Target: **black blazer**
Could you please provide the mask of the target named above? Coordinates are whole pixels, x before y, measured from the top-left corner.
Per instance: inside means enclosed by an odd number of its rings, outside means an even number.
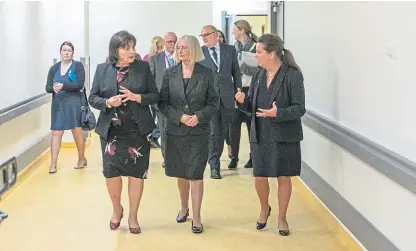
[[[160,92],[160,90],[163,80],[163,76],[166,69],[166,60],[165,62],[166,57],[165,50],[161,52],[156,54],[151,57],[149,62],[150,68],[154,78],[157,87]],[[159,109],[157,104],[156,104],[152,106],[157,110]]]
[[[278,142],[300,142],[303,138],[303,134],[301,118],[306,112],[305,105],[305,94],[302,73],[295,68],[282,64],[275,82],[269,103],[269,108],[271,108],[274,101],[278,109],[276,118],[258,118],[261,119],[270,119],[271,121],[270,135]],[[266,74],[266,70],[262,69],[254,74],[252,80],[248,95],[243,104],[238,106],[243,110],[248,111],[251,115],[251,119],[250,142],[258,142],[255,118],[257,109],[256,105],[259,86],[259,80],[262,74]]]
[[[132,112],[133,118],[136,122],[138,126],[138,130],[141,135],[147,135],[156,127],[150,110],[149,105],[157,103],[159,99],[158,91],[151,72],[148,63],[144,61],[139,61],[135,60],[131,65],[128,74],[126,88],[132,92],[137,94],[141,94],[142,102],[140,103],[128,101],[128,105]],[[95,132],[107,140],[108,131],[110,127],[111,120],[114,115],[114,109],[108,109],[105,103],[107,99],[116,95],[117,95],[116,70],[110,62],[109,62],[98,65],[94,77],[92,88],[89,97],[89,102],[92,107],[101,111],[97,123]]]
[[[215,86],[216,90],[219,94],[221,102],[225,107],[230,109],[235,108],[235,95],[237,91],[237,88],[242,88],[241,72],[238,63],[236,50],[233,46],[226,44],[220,43],[220,61],[219,70],[217,73],[215,64],[206,46],[201,47],[204,54],[205,59],[199,62],[202,64],[212,69],[215,77]]]
[[[209,123],[213,115],[218,110],[219,102],[219,97],[214,88],[214,80],[212,71],[208,68],[196,63],[194,67],[193,73],[187,87],[186,92],[184,88],[182,70],[182,63],[170,68],[165,72],[161,89],[160,94],[159,108],[162,113],[167,118],[165,130],[167,134],[182,136],[189,134],[194,135],[209,134],[210,130]],[[189,127],[180,122],[182,114],[193,115],[197,115],[199,122],[198,126],[193,127]]]

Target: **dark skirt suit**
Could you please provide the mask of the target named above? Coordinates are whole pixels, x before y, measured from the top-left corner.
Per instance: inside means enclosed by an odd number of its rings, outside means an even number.
[[[153,79],[148,62],[135,60],[130,66],[121,76],[124,76],[121,81],[117,79],[117,75],[116,70],[123,71],[123,69],[119,69],[109,62],[98,65],[94,78],[93,84],[89,98],[91,106],[101,111],[97,123],[95,132],[100,135],[103,163],[103,173],[106,178],[125,176],[146,179],[149,165],[150,145],[147,136],[156,127],[150,110],[149,105],[157,103],[159,99],[158,90]],[[141,94],[141,103],[133,101],[129,101],[116,108],[110,108],[106,107],[106,99],[119,94],[120,86],[123,86],[135,94]]]
[[[196,62],[192,75],[190,79],[183,79],[182,70],[182,63],[166,70],[164,75],[160,95],[159,108],[167,120],[166,125],[165,172],[167,176],[187,179],[188,180],[202,180],[203,178],[208,157],[210,128],[209,123],[213,115],[218,110],[219,102],[219,98],[214,86],[214,73],[210,69]],[[189,127],[179,121],[183,114],[192,115],[196,115],[200,123],[194,127]]]
[[[301,171],[301,154],[300,141],[303,140],[303,133],[301,121],[301,117],[305,114],[305,99],[303,79],[302,73],[295,68],[282,64],[269,87],[267,88],[266,78],[267,78],[265,69],[260,70],[253,76],[248,95],[245,100],[244,104],[240,105],[241,109],[251,114],[250,146],[253,163],[253,173],[255,177],[299,176]],[[274,101],[277,107],[277,117],[256,117],[256,113],[259,108],[266,109],[271,109]]]

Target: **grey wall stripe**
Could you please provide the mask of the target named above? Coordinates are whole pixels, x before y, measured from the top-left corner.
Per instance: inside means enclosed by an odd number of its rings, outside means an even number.
[[[302,120],[304,124],[344,149],[361,160],[413,193],[416,194],[416,163],[413,162],[377,144],[350,130],[318,114],[308,110]]]
[[[301,178],[329,209],[369,251],[401,251],[390,241],[373,225],[358,211],[324,180],[306,163],[302,162],[302,169]]]
[[[38,141],[33,143],[34,144],[25,149],[21,152],[17,154],[16,158],[18,171],[19,172],[25,168],[33,161],[38,157],[46,150],[50,147],[50,138],[51,134],[50,132],[45,135],[45,136],[41,137]]]
[[[0,125],[15,118],[36,108],[51,101],[52,99],[52,95],[47,93],[45,93],[26,100],[7,108],[0,110]]]

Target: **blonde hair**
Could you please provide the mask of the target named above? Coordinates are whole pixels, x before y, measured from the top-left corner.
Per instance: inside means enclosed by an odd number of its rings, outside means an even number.
[[[190,59],[189,59],[191,63],[195,63],[200,61],[204,59],[204,56],[200,45],[198,39],[194,36],[190,35],[186,35],[179,38],[175,45],[174,51],[173,58],[178,64],[180,61],[177,55],[177,46],[179,42],[179,41],[183,40],[188,47],[190,54]]]
[[[244,30],[245,34],[250,37],[254,40],[257,41],[258,37],[253,33],[250,25],[248,21],[244,20],[239,20],[235,22],[234,25],[241,30]]]
[[[164,44],[164,40],[163,38],[159,36],[155,36],[152,40],[152,42],[149,52],[149,56],[151,56],[157,53],[158,52],[158,48],[162,46],[159,45],[162,43]]]

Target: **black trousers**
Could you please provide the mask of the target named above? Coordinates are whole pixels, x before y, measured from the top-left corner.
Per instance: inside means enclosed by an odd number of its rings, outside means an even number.
[[[210,127],[211,131],[209,141],[209,152],[208,163],[212,169],[220,170],[220,160],[223,150],[224,146],[225,134],[230,124],[233,117],[233,113],[235,112],[235,108],[229,109],[231,108],[226,108],[220,103],[219,110],[215,113],[210,122]]]
[[[243,122],[245,122],[247,129],[248,133],[248,137],[250,135],[251,121],[251,116],[244,112],[239,109],[235,109],[237,110],[233,113],[232,123],[229,127],[229,140],[231,147],[232,153],[232,157],[238,159],[239,155],[240,146],[241,132],[241,126]],[[243,87],[242,90],[245,94],[247,97],[249,87]]]

